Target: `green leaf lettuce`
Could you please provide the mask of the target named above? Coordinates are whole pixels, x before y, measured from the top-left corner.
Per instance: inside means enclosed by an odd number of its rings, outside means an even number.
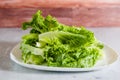
[[[24,30],[31,28],[30,33],[23,36],[22,39],[20,48],[22,52],[22,59],[25,63],[30,64],[42,65],[46,64],[47,66],[62,67],[75,67],[84,68],[93,67],[103,56],[103,49],[104,45],[96,39],[93,32],[88,30],[87,29],[83,27],[69,26],[59,23],[55,18],[49,15],[45,17],[42,16],[42,12],[40,11],[38,11],[38,12],[34,14],[32,20],[29,22],[24,22],[22,28]]]

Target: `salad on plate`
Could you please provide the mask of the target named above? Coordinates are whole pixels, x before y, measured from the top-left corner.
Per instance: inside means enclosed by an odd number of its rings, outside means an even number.
[[[49,15],[45,17],[42,16],[42,13],[39,9],[33,16],[31,21],[29,22],[24,22],[22,28],[23,30],[27,30],[29,28],[31,29],[29,33],[22,36],[22,39],[20,43],[20,48],[22,57],[22,61],[27,64],[42,65],[50,66],[55,67],[62,67],[79,68],[87,68],[94,67],[98,61],[102,59],[104,56],[103,49],[104,45],[100,41],[96,39],[93,32],[89,30],[82,26],[79,27],[75,26],[70,26],[59,23],[55,18],[50,15]]]

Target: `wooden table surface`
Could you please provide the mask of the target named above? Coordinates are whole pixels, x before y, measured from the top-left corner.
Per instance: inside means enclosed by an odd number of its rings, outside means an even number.
[[[85,1],[80,0],[76,0],[72,1],[68,0],[51,0],[53,1],[47,0],[37,0],[39,1],[31,0],[32,1],[26,0],[0,0],[0,27],[21,27],[22,23],[22,22],[26,21],[31,20],[32,15],[38,10],[42,10],[43,11],[43,15],[45,16],[49,14],[57,18],[57,20],[61,22],[62,23],[69,25],[75,25],[80,26],[82,25],[88,27],[114,27],[112,26],[120,27],[120,0],[99,0],[101,1],[93,0],[83,0]]]

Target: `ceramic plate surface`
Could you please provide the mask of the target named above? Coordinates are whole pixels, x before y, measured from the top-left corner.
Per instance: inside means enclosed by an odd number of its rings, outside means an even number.
[[[11,60],[20,65],[25,67],[30,68],[41,70],[54,71],[88,71],[99,70],[107,67],[114,63],[118,60],[118,55],[113,49],[106,45],[104,45],[103,53],[105,54],[104,58],[102,60],[98,61],[98,62],[94,67],[90,68],[71,68],[57,67],[52,67],[41,65],[36,65],[23,63],[21,59],[21,52],[19,48],[21,46],[19,44],[15,46],[12,50],[10,54],[10,56]]]

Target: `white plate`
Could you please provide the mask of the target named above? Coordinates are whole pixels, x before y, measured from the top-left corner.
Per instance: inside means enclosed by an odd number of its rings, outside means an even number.
[[[20,44],[16,45],[13,49],[10,54],[10,58],[16,63],[20,65],[25,67],[30,68],[41,70],[56,71],[86,71],[99,70],[107,67],[112,64],[116,62],[118,58],[118,55],[113,49],[106,45],[104,46],[104,50],[103,50],[105,55],[104,59],[103,59],[97,63],[94,67],[90,68],[71,68],[57,67],[52,67],[40,65],[27,64],[22,62],[21,57],[21,52],[19,48],[20,46],[18,45]]]

